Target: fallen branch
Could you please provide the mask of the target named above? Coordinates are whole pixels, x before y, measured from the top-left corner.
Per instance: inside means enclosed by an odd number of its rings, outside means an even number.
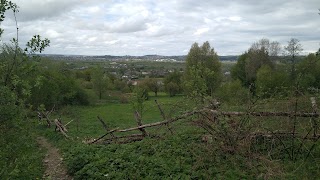
[[[139,125],[137,126],[142,126],[142,119],[140,114],[136,111],[135,111],[134,115],[137,123]],[[141,132],[143,136],[147,136],[147,133],[145,129],[143,128],[139,128],[139,129]]]
[[[57,119],[55,119],[54,122],[56,124],[56,128],[59,129],[60,132],[67,138],[68,138],[70,137],[66,134],[67,130],[63,124]]]
[[[155,102],[157,105],[161,115],[163,118],[163,120],[167,120],[167,119],[163,110],[160,105],[157,101],[156,99]],[[173,132],[170,127],[168,123],[166,125],[168,129],[171,133],[172,135],[173,133]]]
[[[109,134],[113,133],[114,132],[118,131],[119,128],[117,128],[112,130],[111,130],[102,136],[95,140],[89,143],[90,144],[92,144],[100,140]]]
[[[214,114],[220,115],[231,116],[242,116],[246,115],[257,116],[262,116],[260,117],[267,116],[273,116],[290,117],[319,117],[320,115],[319,113],[302,113],[296,112],[298,113],[290,112],[222,112],[215,110],[207,110]]]
[[[154,123],[146,124],[141,126],[129,128],[127,129],[119,130],[116,132],[126,132],[136,130],[142,128],[152,127],[162,125],[169,123],[171,123],[179,120],[182,119],[186,118],[190,116],[198,113],[202,111],[200,110],[201,111],[196,111],[188,112],[180,116],[164,121]]]
[[[318,123],[317,121],[313,116],[312,120],[313,132],[313,136],[315,137],[317,136],[318,128]],[[311,97],[310,99],[311,101],[313,112],[314,113],[318,113],[318,108],[316,103],[316,99],[315,97]]]

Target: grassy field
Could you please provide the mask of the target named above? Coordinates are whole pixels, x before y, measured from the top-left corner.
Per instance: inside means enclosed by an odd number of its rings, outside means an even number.
[[[125,128],[137,126],[133,114],[132,104],[113,103],[108,103],[91,106],[69,106],[59,112],[64,123],[74,120],[68,127],[72,140],[67,140],[61,135],[44,128],[41,124],[37,130],[62,150],[69,172],[76,179],[213,179],[285,179],[303,178],[312,179],[320,176],[320,147],[318,142],[314,147],[311,156],[306,160],[305,155],[309,152],[301,152],[294,161],[290,160],[279,141],[270,142],[266,139],[262,139],[248,149],[242,141],[238,143],[236,151],[230,152],[223,147],[227,147],[225,139],[219,137],[211,143],[201,141],[203,136],[208,133],[196,126],[189,120],[184,120],[170,125],[174,133],[173,136],[166,126],[147,129],[150,134],[158,135],[158,138],[146,138],[142,141],[126,144],[88,145],[81,142],[86,139],[96,138],[106,133],[96,116],[100,116],[104,120],[110,129],[117,128]],[[181,96],[171,98],[160,93],[158,97],[151,96],[149,100],[145,102],[145,108],[142,119],[144,124],[161,121],[162,117],[154,101],[156,98],[168,116],[173,116],[191,108],[191,103]],[[265,127],[284,130],[290,130],[292,124],[289,118],[280,118],[250,118],[245,120],[250,123],[251,131],[261,130]],[[271,111],[283,110],[293,108],[288,100],[279,100],[275,103],[263,101],[254,106],[256,110],[267,109]],[[221,108],[227,110],[244,110],[245,106],[239,106],[229,107],[223,104]],[[298,127],[305,127],[310,125],[309,119],[298,120]],[[310,110],[310,104],[301,100],[301,105],[306,111]],[[291,141],[283,141],[289,149]],[[312,142],[302,144],[311,148]],[[228,131],[231,135],[238,132]],[[300,128],[303,133],[307,129]],[[221,133],[226,128],[222,126]],[[295,142],[298,147],[301,142]]]

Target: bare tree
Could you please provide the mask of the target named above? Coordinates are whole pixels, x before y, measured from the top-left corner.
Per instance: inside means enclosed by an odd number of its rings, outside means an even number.
[[[281,50],[281,46],[279,42],[275,41],[272,41],[272,42],[268,39],[264,38],[252,44],[251,48],[250,49],[256,50],[260,50],[264,52],[264,53],[268,55],[271,61],[276,61],[277,58]]]

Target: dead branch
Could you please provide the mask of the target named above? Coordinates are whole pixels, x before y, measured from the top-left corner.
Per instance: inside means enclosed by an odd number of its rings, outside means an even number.
[[[138,113],[140,112],[135,111],[134,115],[137,123],[139,125],[137,126],[142,126],[142,119],[140,114]],[[147,133],[145,129],[143,128],[139,128],[139,129],[141,132],[143,136],[147,136]]]
[[[106,124],[103,120],[103,119],[98,116],[97,117],[98,119],[101,123],[104,129],[108,131],[109,130]]]
[[[54,122],[56,126],[56,130],[57,129],[67,138],[68,138],[70,137],[66,134],[67,130],[63,124],[57,119],[55,119]]]
[[[114,133],[112,132],[117,132],[119,128],[117,128],[112,130],[111,130],[102,136],[95,140],[89,143],[90,144],[92,144],[100,140],[109,134]]]
[[[312,120],[313,132],[313,136],[315,137],[317,136],[318,126],[317,120],[313,117]],[[312,105],[313,111],[313,113],[318,113],[318,108],[316,103],[316,99],[315,97],[311,97],[310,100]]]
[[[167,118],[163,110],[160,105],[157,101],[156,99],[155,102],[156,103],[162,117],[164,121],[168,119]],[[173,132],[168,123],[166,125],[168,129],[171,133],[172,135],[173,133]]]
[[[145,137],[141,134],[131,134],[131,135],[117,136],[110,138],[104,139],[104,141],[111,141],[119,139],[132,138],[139,137],[143,137],[141,138]]]
[[[295,112],[297,113],[291,112],[222,112],[215,110],[207,110],[214,114],[228,116],[243,116],[245,115],[258,116],[262,117],[267,116],[265,117],[272,116],[289,117],[319,117],[320,115],[317,113],[307,113]]]
[[[40,111],[36,112],[38,113],[38,116],[39,120],[45,119],[47,123],[47,125],[50,129],[51,125],[51,122],[49,118],[50,114],[55,110],[55,105],[54,105],[51,110],[46,112]]]
[[[128,129],[118,130],[118,132],[126,132],[136,130],[142,128],[152,127],[161,125],[174,122],[179,120],[184,119],[195,114],[201,112],[199,111],[190,111],[192,112],[188,112],[180,116],[173,118],[169,120],[153,123],[147,124],[141,126],[129,128]]]
[[[166,120],[166,117],[164,112],[160,105],[157,101],[156,99],[155,102],[156,103],[158,108],[160,112],[162,117],[163,117],[163,120]]]
[[[75,120],[72,120],[70,121],[64,125],[65,127],[70,124],[70,123],[74,121]]]

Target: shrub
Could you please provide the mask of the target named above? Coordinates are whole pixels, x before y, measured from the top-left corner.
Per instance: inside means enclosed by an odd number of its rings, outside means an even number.
[[[1,116],[0,123],[1,123],[5,121],[10,121],[14,119],[18,116],[18,112],[19,108],[15,103],[16,103],[17,99],[15,95],[12,91],[9,90],[9,88],[2,86],[0,86],[0,118]]]
[[[240,104],[246,102],[248,95],[248,90],[242,86],[241,81],[237,79],[237,80],[223,84],[218,90],[217,93],[218,97],[224,102],[230,103],[233,104]]]

